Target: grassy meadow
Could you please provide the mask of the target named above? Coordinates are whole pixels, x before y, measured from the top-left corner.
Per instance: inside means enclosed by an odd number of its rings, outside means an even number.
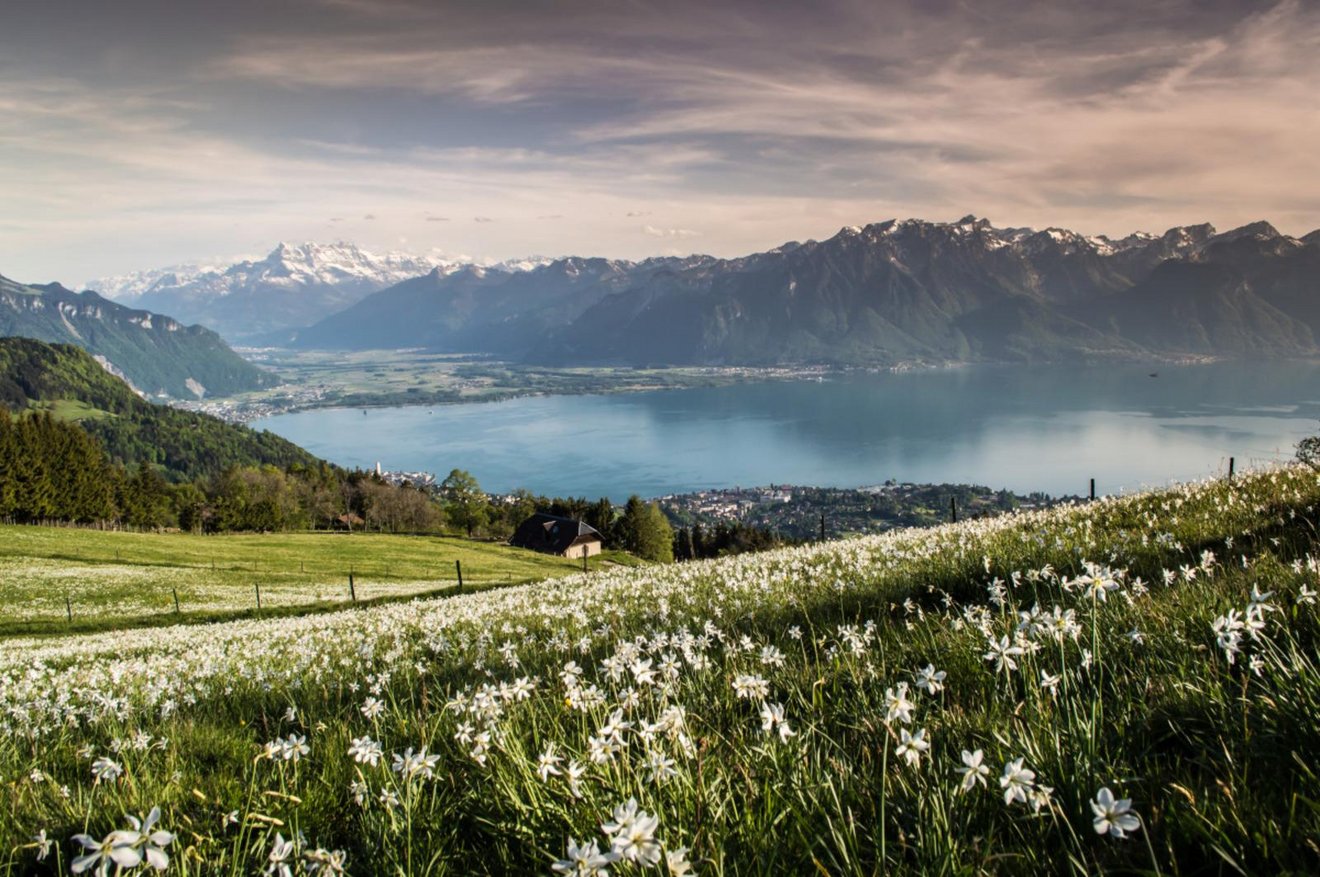
[[[1317,473],[1293,468],[1086,504],[711,561],[600,572],[474,594],[289,618],[9,641],[0,653],[0,870],[5,873],[340,874],[820,874],[1299,874],[1320,872],[1320,606]]]
[[[173,615],[176,591],[181,613],[220,613],[254,609],[259,585],[263,608],[350,601],[348,577],[352,571],[357,600],[407,596],[453,587],[457,583],[455,561],[461,562],[465,586],[485,587],[545,579],[581,571],[581,563],[506,546],[454,538],[355,533],[233,534],[206,536],[178,533],[137,533],[81,529],[0,525],[0,635],[14,631],[61,630],[71,610],[75,622],[114,624]],[[590,560],[595,567],[624,559],[607,554]]]

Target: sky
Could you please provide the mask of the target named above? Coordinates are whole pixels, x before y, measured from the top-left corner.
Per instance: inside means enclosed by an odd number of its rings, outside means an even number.
[[[82,284],[88,279],[197,260],[266,253],[279,241],[351,241],[370,249],[488,258],[576,254],[627,258],[695,252],[732,256],[835,233],[842,226],[911,217],[947,222],[971,213],[1003,226],[1063,227],[1111,237],[1208,221],[1223,230],[1263,218],[1298,236],[1320,226],[1320,1],[1112,0],[1101,2],[818,0],[443,2],[432,0],[16,0],[0,6],[0,273],[21,281]]]

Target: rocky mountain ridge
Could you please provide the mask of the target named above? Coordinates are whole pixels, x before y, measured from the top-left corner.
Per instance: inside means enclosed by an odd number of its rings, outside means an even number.
[[[57,284],[25,285],[0,276],[0,336],[20,336],[50,343],[73,344],[86,350],[108,371],[124,379],[145,395],[193,399],[274,385],[275,377],[238,356],[217,334],[201,326],[187,326],[171,317],[118,304],[90,291],[76,293]]]
[[[699,256],[631,261],[570,257],[513,276],[466,269],[405,281],[297,333],[297,346],[353,349],[416,347],[455,352],[478,352],[548,364],[715,365],[774,365],[792,363],[881,366],[909,362],[1040,361],[1219,356],[1304,356],[1320,354],[1320,231],[1295,239],[1260,221],[1221,234],[1207,223],[1173,228],[1160,235],[1136,233],[1117,240],[1059,229],[995,228],[989,221],[969,215],[955,222],[898,220],[848,227],[825,241],[793,242],[733,260]]]

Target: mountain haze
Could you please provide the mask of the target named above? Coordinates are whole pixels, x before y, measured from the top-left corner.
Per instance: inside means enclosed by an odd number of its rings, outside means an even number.
[[[377,254],[345,242],[330,244],[279,244],[265,258],[218,265],[185,265],[93,280],[86,285],[117,301],[176,315],[184,321],[204,324],[231,341],[255,344],[284,339],[283,331],[305,326],[351,306],[373,292],[436,271],[451,273],[469,264],[462,260],[395,252]],[[498,264],[498,270],[517,270],[543,261],[533,259]]]
[[[372,348],[423,347],[446,350],[485,352],[517,358],[540,342],[548,332],[568,326],[586,310],[609,295],[626,291],[650,271],[662,271],[714,261],[703,257],[650,260],[640,263],[594,258],[571,257],[517,272],[468,265],[452,272],[441,269],[397,285],[294,334],[293,344],[303,348]]]

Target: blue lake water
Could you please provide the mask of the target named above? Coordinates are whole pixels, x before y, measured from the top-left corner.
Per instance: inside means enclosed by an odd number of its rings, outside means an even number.
[[[1284,363],[1182,366],[986,367],[888,374],[858,374],[829,379],[597,396],[530,397],[491,403],[380,409],[323,409],[276,416],[256,423],[342,466],[431,471],[441,478],[453,468],[468,469],[488,492],[507,492],[523,486],[538,494],[625,498],[632,492],[647,497],[714,487],[784,484],[861,487],[886,481],[969,482],[1018,491],[1083,494],[1093,476],[1102,494],[1224,473],[1231,455],[1240,467],[1290,458],[1297,439],[1320,430],[1320,364]]]

